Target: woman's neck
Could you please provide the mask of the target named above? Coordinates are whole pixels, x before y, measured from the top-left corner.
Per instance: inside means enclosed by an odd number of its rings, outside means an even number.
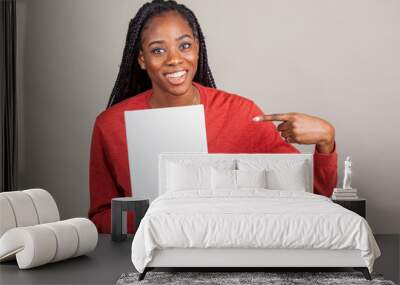
[[[152,108],[177,107],[182,106],[195,105],[200,103],[200,96],[199,92],[196,87],[192,85],[186,93],[178,96],[165,93],[161,90],[156,90],[158,89],[153,88],[151,98],[150,96],[149,103]]]

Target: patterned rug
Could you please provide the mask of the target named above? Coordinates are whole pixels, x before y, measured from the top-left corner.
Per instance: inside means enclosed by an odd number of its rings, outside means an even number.
[[[118,285],[151,284],[163,285],[166,284],[179,285],[192,284],[235,285],[257,284],[278,285],[317,284],[339,285],[354,284],[364,284],[395,285],[392,281],[386,280],[380,275],[372,274],[372,281],[366,280],[361,272],[157,272],[151,271],[146,274],[145,280],[138,281],[139,273],[132,273],[122,274],[116,284]]]

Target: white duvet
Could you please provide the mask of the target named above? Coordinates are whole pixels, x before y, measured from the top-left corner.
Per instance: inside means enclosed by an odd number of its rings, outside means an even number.
[[[132,245],[132,261],[136,269],[141,273],[152,258],[154,249],[177,248],[257,248],[346,249],[359,249],[367,267],[372,272],[374,260],[380,256],[380,252],[369,226],[365,219],[322,196],[305,192],[249,189],[239,191],[183,191],[167,193],[162,195],[152,202],[136,233]]]

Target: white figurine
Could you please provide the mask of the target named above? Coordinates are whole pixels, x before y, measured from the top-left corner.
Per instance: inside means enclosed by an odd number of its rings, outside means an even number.
[[[352,171],[351,166],[352,168],[352,163],[349,156],[348,157],[347,155],[346,160],[344,163],[344,174],[343,185],[343,189],[352,189],[351,185],[352,177]]]

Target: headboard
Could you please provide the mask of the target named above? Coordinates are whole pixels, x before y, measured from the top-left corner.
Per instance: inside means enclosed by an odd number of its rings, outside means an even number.
[[[187,160],[193,161],[194,163],[204,161],[208,161],[212,162],[223,161],[227,162],[232,161],[235,170],[240,160],[241,161],[263,161],[271,164],[285,162],[299,162],[303,161],[305,164],[306,178],[307,184],[305,188],[307,192],[313,193],[313,154],[238,154],[226,154],[220,153],[216,154],[202,153],[161,153],[159,156],[159,166],[158,173],[159,171],[158,183],[159,187],[158,192],[160,195],[166,192],[167,178],[167,167],[169,162]]]

